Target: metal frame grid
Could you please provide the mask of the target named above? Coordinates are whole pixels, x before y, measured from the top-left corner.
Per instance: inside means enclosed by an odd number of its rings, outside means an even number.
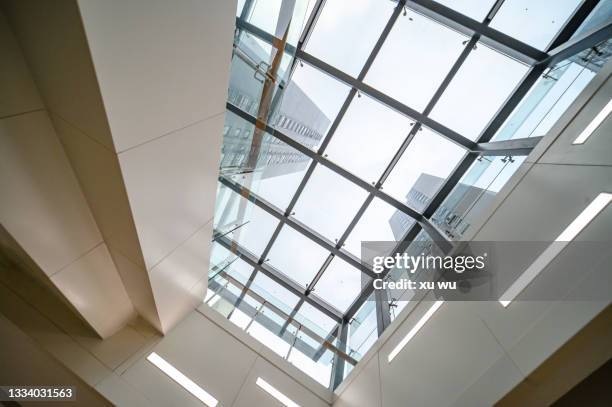
[[[482,155],[507,156],[528,154],[542,137],[489,142],[538,79],[545,69],[581,50],[591,47],[612,36],[612,23],[608,23],[575,39],[568,41],[600,0],[584,0],[554,39],[545,53],[488,26],[505,0],[497,0],[483,21],[476,21],[431,0],[399,0],[394,10],[356,79],[304,51],[304,47],[324,6],[325,0],[318,0],[296,47],[286,45],[284,51],[296,56],[291,67],[291,74],[299,59],[351,87],[349,93],[318,150],[314,152],[286,135],[232,104],[227,103],[227,110],[237,115],[294,148],[312,160],[285,211],[276,207],[246,188],[223,176],[218,179],[224,185],[275,217],[280,221],[260,257],[256,256],[226,236],[215,238],[217,242],[236,253],[254,269],[238,301],[245,295],[258,272],[263,273],[297,296],[299,300],[284,327],[288,326],[303,303],[308,303],[340,324],[329,334],[332,338],[338,336],[345,347],[349,323],[362,305],[373,292],[372,285],[367,285],[344,314],[312,292],[334,256],[338,256],[371,277],[376,274],[342,246],[372,201],[376,196],[416,220],[398,243],[392,254],[403,252],[421,230],[425,230],[444,253],[450,251],[454,245],[429,220],[477,158]],[[415,11],[471,37],[422,113],[415,110],[364,83],[364,79],[386,39],[406,6]],[[530,70],[476,140],[472,141],[430,118],[429,114],[478,41],[513,58],[531,65]],[[377,182],[370,184],[326,158],[325,151],[349,106],[359,92],[365,94],[412,119],[415,123]],[[464,147],[467,153],[438,191],[422,214],[382,191],[383,184],[422,125],[429,127],[444,137]],[[331,242],[316,231],[292,217],[293,209],[317,165],[322,165],[367,191],[367,197],[342,235],[336,242]],[[305,289],[265,262],[267,257],[285,223],[328,251],[329,255]],[[236,19],[237,29],[246,31],[273,45],[280,40],[245,21],[247,8],[251,2],[247,0],[241,16]],[[390,322],[388,303],[380,294],[376,298],[378,334],[382,333]],[[332,387],[336,387],[343,379],[344,359],[337,358],[332,375]],[[376,278],[384,278],[389,270],[385,271]]]

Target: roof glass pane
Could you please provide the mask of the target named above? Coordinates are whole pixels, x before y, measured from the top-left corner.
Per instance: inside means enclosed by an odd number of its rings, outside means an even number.
[[[369,0],[353,0],[349,3],[345,0],[327,0],[314,28],[306,47],[306,51],[329,64],[338,68],[350,75],[357,77],[386,24],[396,4],[391,1]]]
[[[495,196],[517,170],[526,157],[514,157],[510,159],[506,157],[481,157],[474,163],[447,197],[433,215],[431,220],[450,238],[454,240],[461,240],[469,230],[470,226],[479,220],[480,215],[492,204]]]
[[[330,159],[356,175],[369,182],[376,182],[410,131],[411,120],[407,117],[396,112],[367,96],[353,98],[351,103],[332,138],[326,152]]]
[[[361,291],[362,285],[362,272],[336,256],[331,262],[317,283],[314,292],[317,295],[344,313],[357,297]]]
[[[578,63],[566,60],[547,70],[524,98],[491,141],[497,141],[518,138],[525,138],[535,136],[544,136],[597,73],[597,66],[585,58]],[[592,57],[598,57],[593,52]]]
[[[287,290],[279,284],[260,272],[258,272],[251,287],[251,290],[258,294],[275,306],[279,308],[286,313],[289,313],[300,299],[295,295]]]
[[[453,9],[461,13],[478,21],[483,21],[495,2],[495,0],[437,0],[436,2]]]
[[[283,92],[282,97],[270,120],[271,125],[281,131],[281,132],[315,151],[321,144],[324,137],[349,93],[349,87],[305,63],[302,67],[299,63],[295,69],[291,80]]]
[[[324,314],[308,303],[304,302],[300,307],[295,317],[296,321],[305,326],[316,334],[323,338],[327,336],[337,324],[336,322]]]
[[[283,6],[283,0],[258,0],[253,3],[250,14],[247,18],[248,22],[279,38],[282,38],[287,28],[288,19],[279,24],[279,18],[281,10]],[[293,5],[289,2],[285,2],[285,7],[292,7],[291,23],[287,37],[288,44],[296,44],[307,19],[307,12],[308,0],[296,0]]]
[[[378,198],[375,198],[368,207],[359,221],[347,239],[345,245],[345,249],[360,258],[362,241],[395,241],[401,239],[405,233],[415,221],[412,218],[402,212],[397,210],[392,206]]]
[[[521,41],[540,49],[545,49],[555,36],[559,32],[581,2],[581,0],[555,0],[555,2],[527,0],[505,0],[497,13],[491,23],[491,27],[501,31]]]
[[[383,185],[383,190],[417,211],[422,212],[438,190],[465,154],[466,150],[454,143],[440,136],[426,127],[422,126],[410,143],[393,170]]]
[[[226,238],[231,239],[247,249],[252,253],[259,256],[265,248],[267,241],[272,235],[278,223],[278,220],[254,204],[223,185],[219,184],[217,199],[225,204],[222,206],[218,206],[215,214],[214,225],[215,230],[224,233]]]
[[[288,226],[284,226],[273,245],[269,255],[269,263],[293,280],[305,288],[307,284],[309,284],[329,253],[320,246],[292,228]]]
[[[518,84],[527,71],[528,67],[479,43],[476,50],[472,51],[451,82],[431,113],[432,118],[472,140],[476,139],[484,128]]]
[[[223,269],[223,272],[229,275],[238,281],[242,284],[246,284],[254,270],[255,269],[239,257],[234,260],[227,267]]]
[[[426,106],[461,53],[468,38],[415,12],[409,11],[406,16],[400,16],[365,79],[368,84],[416,110],[422,111]]]
[[[325,167],[318,164],[306,185],[295,206],[295,218],[301,221],[330,240],[339,239],[365,199],[367,194],[365,190]]]
[[[254,126],[231,112],[226,113],[224,144],[222,151],[221,174],[249,189],[265,200],[282,209],[286,207],[291,199],[311,161],[308,157],[267,133],[254,138]]]

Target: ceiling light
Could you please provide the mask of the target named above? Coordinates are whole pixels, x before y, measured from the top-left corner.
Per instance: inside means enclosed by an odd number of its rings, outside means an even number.
[[[607,117],[612,111],[612,98],[606,105],[589,124],[582,132],[573,142],[572,144],[583,144],[591,135],[601,124]]]
[[[168,376],[201,401],[208,407],[216,407],[219,401],[212,396],[190,379],[153,351],[146,359],[149,361],[161,370]]]
[[[285,406],[290,407],[300,407],[299,405],[290,399],[271,385],[259,376],[256,381],[256,384],[280,402]]]
[[[502,295],[499,301],[506,308],[515,297],[529,285],[532,281],[585,227],[612,201],[612,194],[608,193],[600,193],[567,227],[554,241],[558,243],[551,243],[527,269],[523,273]]]
[[[418,332],[432,316],[444,302],[443,300],[438,300],[433,304],[423,316],[401,341],[392,351],[388,356],[388,362],[390,363],[405,346]]]

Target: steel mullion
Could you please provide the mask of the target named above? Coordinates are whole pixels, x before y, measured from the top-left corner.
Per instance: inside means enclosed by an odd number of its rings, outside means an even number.
[[[372,185],[333,162],[322,156],[314,152],[288,136],[268,125],[264,125],[266,132],[297,150],[303,154],[323,165],[362,188],[369,192],[374,191],[375,195],[418,221],[422,218],[421,214],[400,201],[382,191],[377,189]],[[226,105],[228,110],[248,121],[254,124],[260,123],[255,117],[228,102]]]
[[[397,20],[404,6],[405,0],[400,0],[391,15],[370,53],[357,77],[357,81],[363,81],[381,49]],[[336,243],[336,247],[340,249],[350,234],[373,199],[375,194],[374,192],[370,192],[365,200],[349,224],[347,228]],[[338,116],[341,120],[335,120],[333,128],[329,131],[333,135],[335,131],[346,111],[356,95],[356,90],[353,86],[342,107],[341,112]],[[328,258],[323,264],[308,286],[314,288],[331,262],[332,258]],[[321,156],[331,139],[331,134],[324,142],[318,152]],[[374,186],[378,188],[379,184]]]
[[[425,108],[423,112],[424,115],[428,116],[433,109],[452,80],[471,52],[478,39],[478,35],[474,35],[469,41],[464,49],[459,56]],[[396,165],[414,137],[421,127],[421,122],[416,122],[409,134],[404,141],[383,173],[379,180],[379,184],[383,184]]]
[[[379,102],[416,121],[422,122],[425,125],[443,136],[467,149],[471,149],[475,144],[473,141],[463,136],[451,129],[443,125],[389,96],[379,91],[359,80],[324,62],[300,49],[296,49],[295,52],[295,57],[301,60],[342,82],[354,89],[371,97]],[[245,22],[240,22],[239,25],[248,31],[268,42],[274,41],[275,37]]]
[[[440,123],[426,116],[422,113],[404,104],[380,91],[313,56],[300,50],[296,55],[299,59],[320,70],[329,74],[345,84],[354,88],[360,92],[369,96],[390,108],[408,117],[413,120],[420,122],[446,138],[467,149],[471,149],[476,143]]]
[[[280,272],[265,264],[259,264],[256,256],[251,253],[236,242],[225,237],[217,242],[227,249],[239,255],[241,259],[280,285],[299,298],[303,298],[304,300],[327,316],[337,322],[342,321],[342,315],[332,306],[326,303],[316,296],[306,296],[301,286],[291,280]]]
[[[355,315],[361,306],[374,291],[373,284],[367,284],[359,295],[348,308],[343,318],[348,321]],[[406,249],[422,229],[419,223],[415,223],[406,233],[391,253],[400,253]],[[377,278],[383,278],[388,274],[389,270],[387,269],[377,276]]]
[[[531,150],[538,144],[543,137],[541,136],[534,137],[513,139],[491,142],[486,142],[478,143],[476,150],[480,155],[511,156],[517,156],[528,155]]]
[[[547,67],[552,66],[576,54],[581,51],[595,46],[601,42],[606,40],[612,37],[612,21],[609,21],[601,25],[568,42],[565,43],[550,51],[550,55],[539,63]]]
[[[537,81],[546,68],[544,64],[538,64],[532,67],[530,71],[501,108],[489,123],[478,139],[476,143],[485,143],[490,141],[531,89]],[[430,202],[423,214],[425,218],[430,219],[441,204],[446,198],[478,157],[478,153],[469,153],[462,161],[451,176],[445,182]],[[596,2],[586,0],[576,11],[566,26],[560,31],[552,42],[550,46],[557,47],[562,39],[569,39],[586,18],[596,5]]]
[[[410,8],[440,23],[456,30],[468,36],[475,34],[479,34],[483,43],[499,52],[509,55],[514,58],[530,65],[546,57],[546,53],[532,46],[514,38],[500,31],[493,29],[486,23],[480,22],[432,0],[407,0],[406,5]]]
[[[269,203],[264,199],[255,194],[247,188],[224,177],[219,177],[220,182],[244,197],[271,215],[278,219],[285,219],[285,223],[326,250],[340,257],[344,260],[372,276],[375,273],[369,268],[364,267],[357,258],[347,251],[337,248],[336,245],[320,234],[306,225],[294,218],[285,218],[281,211],[273,205]]]

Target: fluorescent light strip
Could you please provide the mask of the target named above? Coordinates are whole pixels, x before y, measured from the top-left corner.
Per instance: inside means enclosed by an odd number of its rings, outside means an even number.
[[[607,117],[612,111],[612,98],[606,105],[589,124],[578,137],[574,140],[572,144],[583,144],[591,135],[601,124]]]
[[[299,405],[290,399],[271,385],[259,376],[256,381],[257,385],[268,393],[285,406],[290,407],[300,407]]]
[[[604,209],[612,200],[612,194],[608,193],[600,193],[554,241],[558,243],[551,243],[540,255],[523,273],[502,295],[499,301],[506,308],[516,296],[526,288],[532,281],[574,238]]]
[[[433,304],[423,316],[408,333],[396,347],[392,351],[388,356],[388,362],[390,363],[401,351],[406,345],[418,332],[433,315],[440,307],[444,302],[443,300],[438,300]]]
[[[153,351],[147,358],[147,360],[156,366],[164,373],[180,385],[190,393],[197,398],[207,406],[210,407],[216,407],[219,401],[212,396],[190,379]]]

